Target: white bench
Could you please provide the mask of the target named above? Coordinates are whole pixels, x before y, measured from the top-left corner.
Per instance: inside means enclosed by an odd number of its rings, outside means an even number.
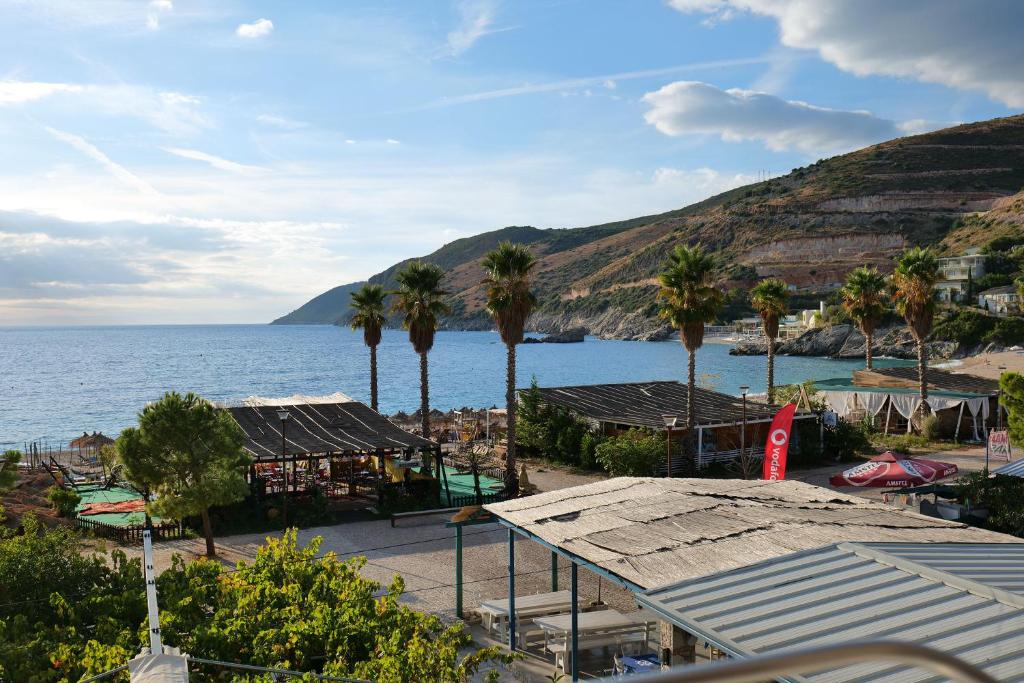
[[[571,594],[568,590],[515,597],[516,626],[522,641],[527,632],[520,629],[520,625],[529,626],[536,617],[560,614],[571,609]],[[490,634],[496,631],[507,635],[507,624],[509,608],[508,598],[484,601],[478,609],[485,630]]]

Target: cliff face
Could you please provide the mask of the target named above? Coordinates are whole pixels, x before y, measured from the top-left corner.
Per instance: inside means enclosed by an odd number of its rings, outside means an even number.
[[[855,326],[842,324],[809,331],[794,339],[783,341],[777,347],[776,353],[781,355],[804,356],[823,356],[837,358],[864,358],[866,349],[866,339]],[[899,325],[877,330],[873,340],[872,349],[874,356],[907,359],[917,359],[916,345],[906,326]],[[729,353],[733,355],[766,355],[768,345],[764,339],[740,342]],[[930,359],[947,359],[953,356],[957,350],[957,344],[950,342],[929,342],[927,346]]]
[[[764,276],[779,276],[807,294],[831,291],[853,267],[870,263],[888,273],[895,255],[908,245],[935,245],[944,253],[957,253],[969,247],[983,245],[997,235],[1024,231],[1024,195],[1014,195],[1024,189],[1024,116],[1015,116],[899,139],[815,163],[769,181],[741,187],[673,212],[591,227],[560,230],[512,227],[458,240],[423,258],[445,268],[452,312],[442,323],[448,329],[489,329],[493,326],[485,310],[480,257],[503,239],[528,245],[539,260],[534,272],[538,307],[530,326],[538,332],[556,332],[580,326],[599,336],[624,339],[664,338],[671,333],[657,319],[656,276],[665,255],[675,244],[702,244],[720,255],[722,286],[745,289]],[[278,323],[346,321],[351,286],[341,286],[274,322]],[[369,279],[389,287],[402,262]]]

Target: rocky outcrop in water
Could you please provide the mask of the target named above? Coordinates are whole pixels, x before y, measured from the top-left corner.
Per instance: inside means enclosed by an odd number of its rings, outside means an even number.
[[[610,339],[634,341],[662,341],[673,337],[672,329],[656,319],[651,318],[640,312],[624,313],[616,308],[594,315],[583,315],[568,312],[555,314],[535,313],[529,320],[528,329],[541,333],[556,334],[562,331],[581,327],[587,329],[588,333],[603,339]]]
[[[550,334],[540,338],[534,337],[528,337],[523,340],[523,343],[528,344],[553,343],[579,343],[583,342],[587,333],[587,329],[583,327],[576,327],[561,332]]]
[[[865,338],[857,328],[847,323],[809,331],[796,338],[778,343],[776,354],[799,356],[821,356],[837,358],[862,358],[865,353]],[[888,357],[908,359],[917,359],[916,345],[906,326],[895,326],[878,330],[875,335],[872,350],[875,357]],[[740,342],[729,353],[733,355],[763,355],[767,353],[767,345],[764,339]],[[929,358],[938,359],[950,358],[957,350],[957,344],[952,342],[928,342]]]

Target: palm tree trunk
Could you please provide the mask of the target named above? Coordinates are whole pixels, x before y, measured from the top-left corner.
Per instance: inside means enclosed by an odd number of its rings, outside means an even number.
[[[775,349],[775,339],[768,336],[767,341],[767,403],[770,405],[774,404],[774,371]]]
[[[215,557],[215,547],[211,521],[208,508],[204,508],[201,513],[202,528],[206,546],[206,553],[207,557]]]
[[[374,345],[370,347],[370,379],[371,407],[374,412],[378,412],[378,393],[377,370],[377,347]]]
[[[421,412],[421,429],[423,437],[427,439],[431,439],[430,428],[429,402],[428,367],[428,357],[426,352],[420,354],[420,360],[421,404],[420,408]]]
[[[920,395],[922,401],[920,409],[922,417],[928,413],[928,408],[926,402],[928,397],[927,380],[927,350],[924,341],[922,340],[917,342],[919,383]]]
[[[869,332],[865,332],[866,348],[865,346],[866,362],[866,369],[871,370],[873,367],[873,352],[872,348],[873,344],[873,331]]]
[[[687,395],[686,427],[687,431],[691,431],[695,423],[695,403],[694,399],[695,387],[696,351],[688,351],[688,372]]]
[[[506,489],[510,497],[518,494],[519,482],[516,467],[516,399],[515,394],[516,372],[516,344],[507,344],[506,406],[507,412],[507,442],[504,477]]]

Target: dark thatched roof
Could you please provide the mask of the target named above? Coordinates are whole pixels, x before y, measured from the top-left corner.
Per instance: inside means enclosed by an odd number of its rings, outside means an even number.
[[[245,448],[255,460],[280,460],[282,453],[281,422],[277,413],[283,406],[290,414],[286,429],[286,451],[288,456],[307,455],[374,453],[377,449],[398,450],[436,447],[433,442],[402,430],[387,419],[364,404],[355,401],[342,403],[304,404],[281,406],[253,406],[227,408],[246,435]]]
[[[928,368],[927,373],[928,386],[936,390],[971,393],[995,396],[999,390],[999,381],[967,374],[958,374],[934,368]],[[853,376],[855,384],[863,386],[895,386],[917,388],[919,381],[917,367],[916,366],[903,366],[854,371]]]
[[[561,406],[581,415],[603,422],[659,429],[665,429],[663,415],[676,415],[680,427],[685,423],[688,387],[676,381],[654,381],[648,382],[538,388],[545,403]],[[696,424],[704,426],[739,423],[743,416],[741,398],[697,387],[695,391]],[[748,399],[746,409],[746,421],[770,420],[778,409]]]

